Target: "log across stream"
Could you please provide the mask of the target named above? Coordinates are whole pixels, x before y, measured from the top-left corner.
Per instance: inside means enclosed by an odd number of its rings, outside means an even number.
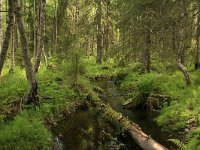
[[[54,149],[61,150],[61,149],[72,150],[90,150],[97,149],[102,150],[100,149],[115,150],[141,150],[142,148],[137,145],[134,141],[137,141],[137,139],[133,140],[132,136],[138,131],[134,132],[134,125],[132,131],[130,129],[129,135],[126,134],[125,136],[121,135],[118,131],[114,130],[112,126],[107,122],[104,121],[99,115],[100,111],[92,108],[84,112],[77,112],[74,116],[69,118],[65,121],[61,122],[53,131],[55,135],[55,141]],[[146,140],[151,143],[152,142],[151,137],[163,145],[169,148],[169,149],[173,149],[172,144],[167,141],[167,139],[172,138],[169,134],[162,132],[160,128],[156,124],[153,120],[156,114],[154,112],[141,110],[134,111],[128,110],[123,109],[123,105],[122,105],[120,100],[123,96],[123,94],[115,85],[113,81],[109,80],[99,80],[101,81],[96,81],[101,87],[105,91],[100,96],[101,100],[108,104],[116,111],[121,112],[123,116],[127,117],[133,122],[139,124],[143,131],[147,134],[140,138],[144,138],[143,140],[138,142],[146,142]],[[159,147],[159,150],[166,149],[157,143],[153,143],[154,145]],[[138,134],[140,136],[144,133],[142,132]],[[152,135],[148,139],[147,135]],[[149,148],[150,150],[154,148]]]

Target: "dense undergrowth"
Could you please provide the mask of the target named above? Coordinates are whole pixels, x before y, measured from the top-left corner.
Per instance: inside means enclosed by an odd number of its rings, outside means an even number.
[[[2,111],[1,112],[1,126],[0,130],[1,134],[0,139],[0,149],[23,149],[41,149],[51,149],[52,141],[51,133],[44,125],[44,118],[50,114],[54,110],[59,109],[59,105],[66,104],[70,102],[70,98],[73,97],[73,93],[66,84],[66,85],[55,79],[60,79],[63,77],[59,76],[60,71],[56,72],[53,70],[44,70],[42,67],[40,72],[37,77],[38,79],[39,90],[39,94],[41,106],[35,110],[35,108],[20,108],[20,100],[26,92],[27,88],[27,83],[24,70],[19,68],[15,68],[14,74],[5,74],[1,80],[1,85],[0,92],[1,90],[0,102]],[[12,103],[13,101],[18,103],[14,107]],[[13,115],[17,117],[12,118]]]
[[[85,77],[92,79],[102,78],[104,77],[108,77],[112,78],[113,77],[117,77],[119,73],[126,72],[126,68],[125,67],[116,65],[115,61],[114,61],[111,59],[106,62],[104,62],[100,65],[96,64],[95,65],[96,61],[94,57],[89,57],[88,59],[84,59],[83,62],[84,67],[85,65]]]
[[[192,85],[188,86],[185,83],[184,78],[181,72],[177,71],[170,73],[163,73],[153,72],[149,74],[144,74],[138,73],[137,69],[132,69],[132,71],[129,71],[127,76],[120,86],[122,90],[130,91],[126,98],[126,102],[132,102],[135,107],[139,106],[141,104],[147,106],[147,108],[154,108],[147,105],[151,105],[148,101],[154,101],[155,103],[159,103],[159,107],[156,108],[160,115],[155,119],[158,125],[162,126],[163,130],[170,131],[175,131],[178,133],[180,130],[182,134],[187,135],[184,142],[181,142],[177,140],[171,140],[174,142],[182,149],[193,150],[200,149],[199,136],[200,138],[200,124],[199,120],[200,116],[200,103],[199,99],[200,95],[200,84],[199,79],[200,71],[193,71],[190,73],[192,80]],[[187,144],[182,144],[185,142]]]
[[[71,105],[75,102],[85,100],[89,97],[97,98],[97,95],[94,91],[88,79],[81,75],[84,74],[80,70],[84,70],[82,66],[80,66],[79,70],[80,72],[76,75],[74,74],[74,70],[71,62],[62,62],[62,65],[58,65],[58,63],[54,62],[49,70],[42,65],[39,72],[37,75],[38,84],[39,90],[38,88],[40,103],[40,107],[36,108],[34,106],[28,107],[22,104],[21,100],[26,93],[27,87],[28,86],[24,69],[16,67],[13,74],[9,74],[9,69],[4,69],[4,72],[0,82],[1,82],[0,91],[0,104],[1,108],[0,119],[0,149],[4,150],[11,149],[52,149],[52,142],[53,138],[49,129],[48,128],[49,125],[45,123],[45,120],[51,120],[51,124],[56,123],[53,121],[59,121],[64,117],[61,113],[66,109],[66,111],[75,109]],[[57,118],[61,118],[60,120]]]
[[[35,109],[34,107],[30,108],[26,108],[26,106],[20,106],[21,99],[26,92],[28,84],[27,85],[25,71],[17,66],[13,74],[8,74],[9,70],[5,68],[3,71],[3,76],[0,80],[0,134],[0,149],[21,149],[22,146],[26,149],[52,149],[52,135],[45,122],[46,117],[51,117],[50,121],[54,121],[52,116],[55,114],[59,114],[62,108],[69,107],[73,102],[81,100],[87,100],[89,96],[94,99],[98,99],[98,95],[94,90],[95,88],[91,84],[89,79],[96,79],[104,77],[115,77],[115,83],[119,85],[122,90],[128,91],[128,94],[125,99],[133,102],[137,105],[143,104],[148,108],[154,109],[154,106],[148,107],[150,105],[156,101],[157,106],[156,109],[159,113],[159,115],[155,120],[164,130],[182,132],[186,137],[184,141],[172,140],[174,142],[182,149],[194,150],[199,149],[200,125],[199,119],[200,115],[200,103],[199,99],[200,95],[200,86],[199,71],[191,71],[192,85],[188,86],[185,84],[182,72],[176,71],[169,73],[161,73],[162,71],[157,70],[148,74],[143,74],[140,64],[131,64],[124,66],[118,66],[115,62],[111,60],[100,65],[95,65],[95,58],[82,58],[75,69],[73,62],[61,62],[53,61],[50,68],[48,70],[42,65],[37,77],[39,88],[40,107]],[[154,100],[155,96],[159,96],[159,99]]]

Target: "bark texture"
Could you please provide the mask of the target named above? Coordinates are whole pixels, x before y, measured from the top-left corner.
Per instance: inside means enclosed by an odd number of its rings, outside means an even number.
[[[96,16],[97,24],[97,56],[96,60],[97,64],[101,64],[102,58],[102,33],[101,18],[102,13],[101,4],[101,0],[97,0],[98,7]]]
[[[147,32],[146,39],[146,52],[145,56],[146,60],[146,69],[147,73],[150,73],[151,65],[151,58],[150,53],[151,39],[151,34],[150,27]]]
[[[26,96],[25,101],[26,104],[35,103],[37,105],[39,105],[38,94],[37,82],[35,78],[35,75],[33,71],[31,60],[28,53],[28,45],[27,38],[25,33],[25,29],[22,16],[22,8],[21,8],[18,0],[12,0],[13,5],[15,14],[16,21],[18,26],[18,30],[20,34],[20,37],[22,49],[23,57],[25,65],[27,79],[29,83],[29,87],[28,92]]]
[[[185,80],[186,84],[189,85],[191,84],[191,81],[189,73],[187,70],[187,69],[183,64],[182,66],[182,62],[181,64],[179,60],[177,64],[178,65],[178,69],[183,73]]]
[[[186,67],[183,65],[181,57],[182,55],[181,56],[182,50],[183,49],[184,49],[183,34],[184,30],[182,29],[180,34],[181,36],[180,44],[178,53],[178,57],[177,62],[178,68],[183,74],[185,78],[185,80],[187,85],[190,85],[191,83],[190,77]]]
[[[94,102],[94,106],[98,109],[99,114],[108,121],[115,126],[120,127],[122,131],[125,131],[129,132],[134,141],[143,149],[146,150],[168,150],[168,149],[154,140],[148,135],[144,133],[138,125],[132,122],[126,118],[122,116],[122,114],[115,111],[109,106],[101,102]]]
[[[40,3],[39,9],[39,13],[38,18],[39,16],[38,22],[39,20],[38,25],[38,36],[37,34],[38,38],[37,36],[38,39],[36,55],[34,68],[34,72],[37,73],[40,65],[41,59],[41,55],[43,50],[44,52],[44,40],[45,24],[45,10],[46,0],[41,0]]]
[[[15,35],[15,24],[14,24],[12,29],[11,44],[11,48],[10,59],[11,63],[10,66],[11,64],[10,68],[9,73],[14,73],[14,66],[15,52],[15,47],[16,49],[15,42],[15,38],[16,40]]]
[[[10,0],[8,1],[9,5],[8,18],[7,24],[6,31],[3,43],[2,48],[0,55],[0,74],[1,76],[3,66],[6,58],[7,53],[9,46],[10,38],[11,40],[12,29],[14,21],[14,16],[13,11],[12,13],[13,7],[12,0]]]
[[[191,82],[189,74],[186,67],[184,66],[185,56],[185,34],[184,21],[186,20],[182,19],[180,25],[181,25],[180,32],[180,40],[178,52],[177,65],[179,70],[183,73],[185,80],[186,84],[189,85],[191,84]],[[186,12],[187,13],[185,5],[185,1],[183,0],[183,7],[182,14],[180,15],[185,16]]]
[[[51,44],[53,44],[52,48],[53,46],[52,54],[53,56],[53,53],[57,51],[57,41],[58,27],[57,22],[58,24],[57,19],[58,21],[57,16],[57,3],[55,0],[54,4],[55,2],[54,10],[55,8],[54,15],[53,30],[53,43]]]
[[[0,54],[1,52],[3,39],[2,23],[2,12],[0,12]],[[0,0],[0,11],[2,11],[2,0]]]
[[[195,70],[200,69],[200,55],[199,57],[200,53],[200,11],[199,13],[200,9],[200,2],[198,1],[197,0],[198,12],[197,19],[197,23],[196,27],[197,25],[196,29],[197,27],[196,32],[196,43],[195,58]]]

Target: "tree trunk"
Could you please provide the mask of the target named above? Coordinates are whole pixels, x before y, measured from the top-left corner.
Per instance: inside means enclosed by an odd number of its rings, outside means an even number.
[[[148,29],[146,39],[146,52],[145,56],[146,60],[146,70],[149,74],[150,73],[151,65],[150,49],[151,43],[151,33],[150,29]]]
[[[14,37],[15,49],[16,51],[19,47],[18,40],[18,32],[16,20],[15,18],[14,31]]]
[[[177,62],[178,68],[183,74],[185,78],[186,84],[189,85],[191,84],[191,82],[189,74],[186,68],[182,63],[181,57],[182,49],[184,49],[184,40],[183,42],[184,29],[181,29],[180,35],[181,37],[179,48],[178,53],[178,57]]]
[[[182,33],[180,33],[181,38],[181,42],[179,43],[183,43],[181,47],[180,45],[181,48],[179,48],[179,54],[178,52],[179,57],[178,55],[181,64],[184,65],[185,63],[185,58],[186,42],[187,38],[186,37],[186,31],[185,24],[187,24],[188,16],[187,18],[188,14],[187,16],[187,9],[186,2],[187,1],[183,0],[179,2],[183,3],[182,4],[182,13],[181,11],[182,20],[180,22],[180,29]]]
[[[189,85],[191,84],[191,82],[190,78],[189,73],[186,68],[186,67],[181,64],[183,63],[179,63],[182,61],[179,60],[178,64],[177,62],[178,68],[183,74],[185,78],[186,84]]]
[[[180,41],[179,45],[178,54],[177,62],[178,68],[183,74],[187,85],[190,85],[191,83],[190,77],[188,72],[185,66],[183,65],[184,61],[183,57],[184,55],[185,49],[184,51],[185,47],[185,39],[184,41],[185,36],[184,21],[186,21],[182,19],[181,23],[180,24]],[[184,7],[182,14],[182,16],[185,16],[186,12],[185,7],[185,1],[183,0],[183,9]]]
[[[57,26],[58,21],[56,20],[58,20],[57,16],[58,18],[57,14],[58,10],[57,12],[57,2],[56,1],[54,2],[55,4],[54,8],[55,6],[54,10],[55,9],[54,13],[54,17],[53,30],[53,47],[52,56],[53,54],[53,53],[57,51],[57,40],[58,28],[58,24]]]
[[[10,68],[9,73],[14,73],[14,65],[15,51],[16,46],[15,43],[15,22],[12,29],[11,44],[11,52],[10,59],[11,63],[10,66],[11,64]]]
[[[12,11],[13,9],[12,0],[10,0],[8,1],[9,5],[8,20],[8,22],[4,39],[2,47],[2,50],[0,54],[0,74],[1,76],[3,66],[4,64],[7,53],[9,46],[9,44],[12,32],[12,29],[14,21],[14,16]]]
[[[66,15],[65,10],[66,10],[68,6],[69,0],[61,0],[63,1],[58,1],[57,16],[57,34],[60,35],[62,30],[60,30],[63,25],[63,24],[65,17],[65,13]],[[58,40],[57,42],[59,42]]]
[[[40,65],[41,60],[41,56],[42,52],[44,49],[44,39],[45,23],[45,10],[46,0],[42,0],[40,1],[39,12],[39,17],[38,15],[39,19],[38,32],[38,41],[36,55],[35,61],[34,72],[37,73]]]
[[[196,43],[195,58],[195,70],[200,69],[200,57],[199,59],[200,51],[200,11],[199,13],[200,9],[200,3],[198,0],[197,2],[198,8],[197,23],[196,38]]]
[[[105,32],[105,37],[106,35],[105,40],[105,52],[107,52],[109,48],[109,43],[110,45],[109,40],[109,25],[110,27],[109,23],[110,11],[110,2],[111,4],[110,0],[107,0],[106,6],[107,4],[106,13],[106,17],[107,21],[106,25],[105,29],[106,27]]]
[[[2,23],[2,12],[0,12],[0,54],[1,52],[3,39]],[[0,11],[2,11],[2,0],[0,0]]]
[[[97,0],[97,3],[98,7],[96,16],[97,26],[97,55],[96,62],[97,64],[101,64],[102,60],[102,34],[101,19],[102,12],[101,7],[101,0]]]
[[[94,49],[95,37],[96,36],[92,35],[92,40],[91,44],[92,42],[91,47],[91,55],[94,56]]]
[[[17,0],[12,0],[12,1],[14,8],[16,21],[18,26],[18,30],[20,34],[20,38],[21,42],[22,50],[25,66],[26,72],[26,76],[28,80],[29,84],[29,87],[28,92],[26,96],[25,101],[26,104],[35,103],[37,105],[39,105],[38,95],[37,91],[38,92],[37,82],[35,78],[35,74],[34,74],[31,62],[31,60],[28,53],[28,45],[27,38],[25,33],[25,29],[22,16],[22,9],[19,4],[19,1]]]
[[[37,4],[36,6],[36,0],[33,0],[33,14],[34,20],[33,18],[34,22],[33,20],[34,23],[33,28],[34,26],[33,33],[34,31],[33,36],[33,47],[34,53],[33,54],[35,59],[37,48],[37,6],[36,8]]]
[[[132,122],[126,118],[122,116],[122,114],[115,111],[109,106],[101,102],[92,102],[94,103],[93,106],[97,108],[97,110],[101,116],[112,124],[116,127],[121,127],[121,131],[125,131],[129,133],[133,139],[142,149],[147,150],[169,150],[154,140],[148,135],[145,134],[138,125]]]

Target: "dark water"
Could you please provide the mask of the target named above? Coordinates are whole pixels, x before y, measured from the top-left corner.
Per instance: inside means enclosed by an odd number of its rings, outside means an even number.
[[[131,148],[129,147],[135,147],[132,149],[134,149],[138,146],[133,143],[135,142],[131,142],[132,145],[125,145],[122,141],[126,139],[124,138],[120,138],[120,137],[117,132],[115,132],[111,125],[100,118],[99,118],[94,109],[89,109],[91,110],[77,112],[77,113],[61,123],[56,127],[52,130],[55,136],[53,149],[56,150],[127,150]]]
[[[175,149],[173,144],[167,140],[174,137],[174,135],[166,132],[163,132],[159,126],[158,126],[154,120],[154,118],[158,115],[157,112],[153,111],[145,110],[144,109],[138,110],[132,110],[124,109],[123,106],[123,96],[125,93],[118,89],[114,82],[110,80],[105,80],[103,81],[98,81],[98,84],[105,92],[101,94],[101,98],[104,102],[109,103],[112,108],[117,111],[122,113],[123,115],[124,116],[128,118],[132,121],[138,124],[144,132],[152,137],[152,138],[168,148],[173,149]],[[131,139],[126,139],[129,140]]]
[[[59,150],[65,149],[63,150],[141,150],[141,148],[137,146],[134,142],[129,136],[130,135],[123,136],[113,130],[109,123],[104,122],[101,118],[99,118],[94,109],[92,111],[91,109],[84,112],[78,112],[74,115],[61,123],[57,127],[52,130],[55,136],[54,149]],[[170,137],[170,135],[161,131],[160,129],[153,120],[156,114],[155,112],[140,110],[127,110],[123,109],[122,100],[124,94],[116,87],[113,81],[107,80],[103,80],[94,83],[97,84],[105,91],[99,96],[105,103],[109,103],[112,108],[120,112],[134,122],[140,125],[143,131],[148,134],[157,141],[167,147],[171,149],[171,143],[167,142]]]

